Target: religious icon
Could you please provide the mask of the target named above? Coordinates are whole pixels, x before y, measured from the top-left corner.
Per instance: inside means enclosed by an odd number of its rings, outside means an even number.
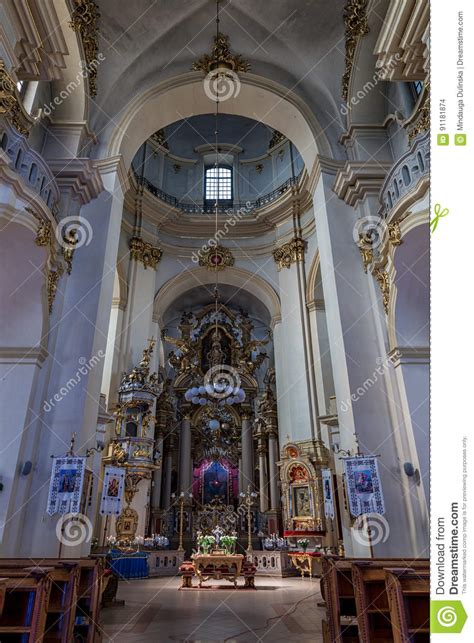
[[[59,493],[74,493],[76,485],[76,481],[78,473],[77,469],[61,469],[60,474],[59,489]]]
[[[355,490],[356,494],[373,494],[373,489],[372,474],[369,469],[365,469],[361,470],[355,470]]]
[[[295,516],[311,516],[311,510],[309,492],[309,487],[294,487],[295,511]]]
[[[118,496],[119,488],[119,484],[120,482],[118,477],[110,477],[108,483],[108,485],[106,495],[109,497],[116,497]]]

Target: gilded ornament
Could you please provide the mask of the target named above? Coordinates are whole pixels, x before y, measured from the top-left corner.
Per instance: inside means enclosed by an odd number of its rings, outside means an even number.
[[[301,237],[294,237],[292,240],[275,249],[272,254],[277,265],[278,272],[285,267],[289,269],[293,263],[298,263],[304,261],[305,243]]]
[[[47,280],[47,287],[48,307],[50,314],[52,311],[53,305],[57,290],[59,280],[63,273],[63,268],[59,265],[56,269],[52,269],[48,271]]]
[[[408,137],[409,145],[411,146],[416,138],[430,129],[430,102],[429,98],[430,94],[429,89],[429,83],[425,88],[425,98],[422,105],[419,110],[414,126],[408,131]]]
[[[162,128],[151,135],[150,139],[155,143],[167,150],[169,149],[169,146],[166,140],[165,134],[165,130]]]
[[[250,70],[250,64],[239,54],[231,54],[230,49],[229,36],[219,33],[214,38],[214,43],[210,54],[205,54],[197,61],[192,64],[192,71],[202,71],[206,74],[218,68],[223,66],[234,72],[246,72]]]
[[[389,239],[390,243],[395,246],[401,245],[402,241],[401,236],[401,231],[399,222],[393,222],[388,225],[388,229]]]
[[[268,150],[270,150],[274,147],[286,139],[285,135],[278,131],[279,130],[274,129],[268,146]]]
[[[129,244],[131,258],[137,261],[141,261],[143,264],[145,269],[149,267],[156,269],[157,265],[161,258],[162,254],[162,249],[153,246],[149,243],[145,242],[141,237],[131,237]]]
[[[360,248],[359,249],[362,257],[364,269],[364,272],[367,273],[367,269],[369,265],[373,262],[374,257],[372,248],[368,248],[363,245],[358,247]]]
[[[378,269],[374,274],[376,278],[380,288],[382,295],[382,299],[385,313],[388,314],[388,310],[390,294],[390,285],[389,276],[387,272],[383,270]]]
[[[222,270],[226,267],[233,266],[235,261],[230,249],[218,245],[209,249],[201,254],[199,260],[199,265],[207,267],[210,270]]]
[[[80,34],[83,46],[88,75],[90,97],[95,97],[97,93],[97,62],[99,48],[98,41],[98,23],[100,16],[97,4],[92,0],[74,0],[76,6],[71,15],[70,25],[73,30]]]
[[[4,60],[0,59],[0,115],[4,115],[18,132],[26,137],[29,135],[29,131],[33,123],[31,119],[26,112],[24,108],[15,83],[5,68]]]
[[[342,80],[342,95],[346,102],[348,98],[350,78],[354,62],[355,51],[359,38],[369,32],[369,28],[366,14],[367,0],[348,0],[344,12],[345,34],[345,71]]]

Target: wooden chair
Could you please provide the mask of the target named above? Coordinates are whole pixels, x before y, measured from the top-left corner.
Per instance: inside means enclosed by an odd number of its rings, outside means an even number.
[[[42,559],[42,564],[49,567],[56,574],[62,570],[62,579],[65,579],[64,570],[68,568],[76,568],[75,589],[67,594],[67,599],[70,603],[70,608],[58,606],[58,601],[55,602],[47,622],[51,632],[51,640],[68,641],[77,639],[88,643],[100,643],[102,639],[102,629],[99,622],[104,568],[103,559],[83,558],[85,559]],[[32,559],[0,559],[0,569],[5,573],[0,573],[0,576],[14,573],[14,569],[19,569],[32,565]],[[67,632],[68,638],[61,639],[63,632]],[[53,599],[55,599],[55,593],[53,589]],[[60,600],[57,592],[56,599]]]
[[[34,570],[6,577],[4,571],[0,574],[4,580],[4,601],[3,610],[0,617],[0,640],[4,643],[14,642],[19,643],[43,643],[47,616],[46,610],[49,599],[51,587],[51,579],[47,570],[36,568]]]
[[[386,587],[390,609],[390,614],[392,625],[393,643],[429,643],[430,639],[429,621],[430,617],[430,580],[429,571],[425,570],[403,569],[385,569]]]
[[[390,618],[390,610],[385,582],[385,569],[388,563],[392,566],[396,564],[405,565],[413,569],[429,571],[429,561],[426,559],[410,561],[399,560],[395,561],[380,560],[357,561],[352,564],[352,576],[355,594],[359,636],[361,643],[387,643],[392,641],[392,626]]]

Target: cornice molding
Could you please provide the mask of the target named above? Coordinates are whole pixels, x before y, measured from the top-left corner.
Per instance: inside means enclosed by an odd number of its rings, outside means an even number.
[[[342,169],[338,171],[333,189],[337,196],[346,202],[350,206],[355,207],[369,195],[378,195],[387,173],[393,165],[391,162],[347,161]]]
[[[7,364],[17,364],[30,365],[32,364],[41,367],[49,354],[47,349],[42,346],[37,346],[33,347],[0,347],[0,363]]]
[[[53,159],[46,161],[54,175],[60,190],[71,190],[76,198],[84,205],[96,198],[104,189],[100,173],[97,169],[96,163],[90,159],[84,158],[63,159]]]
[[[430,348],[428,347],[397,346],[390,351],[388,355],[395,367],[406,364],[430,364]]]
[[[124,195],[130,188],[130,178],[121,155],[111,157],[94,161],[94,165],[100,172],[101,176],[105,177],[116,174],[123,193]]]

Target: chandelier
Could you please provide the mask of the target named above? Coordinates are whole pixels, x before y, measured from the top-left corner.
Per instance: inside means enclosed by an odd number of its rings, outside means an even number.
[[[215,271],[215,287],[214,291],[215,313],[215,329],[212,336],[212,345],[208,355],[210,367],[200,385],[191,387],[186,390],[184,396],[185,400],[195,405],[206,406],[218,417],[224,406],[243,403],[246,398],[245,392],[241,386],[240,377],[236,369],[224,364],[225,356],[221,346],[218,325],[219,302],[218,283],[218,271],[221,262],[217,245],[215,245],[213,255],[211,250],[209,260]],[[231,57],[228,48],[228,38],[219,33],[219,0],[216,1],[216,30],[215,43],[212,55],[200,61],[199,65],[194,65],[194,69],[202,69],[210,73],[225,74],[236,69],[246,71],[249,65],[239,57]],[[219,112],[219,91],[212,96],[215,101],[215,167],[217,172],[219,164],[218,122]],[[218,184],[215,201],[215,233],[217,238],[218,229],[219,189]],[[220,421],[213,417],[209,422],[210,429],[216,430],[220,428]]]

